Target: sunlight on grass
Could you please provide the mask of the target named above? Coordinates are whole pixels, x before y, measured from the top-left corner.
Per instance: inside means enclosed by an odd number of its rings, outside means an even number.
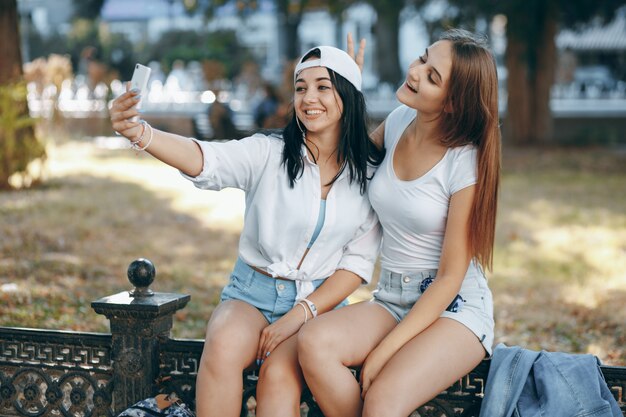
[[[505,171],[498,224],[494,271],[490,282],[494,293],[496,317],[496,339],[507,344],[518,344],[529,348],[593,353],[612,363],[626,364],[626,355],[621,347],[626,340],[623,324],[626,320],[626,196],[623,192],[626,177],[623,163],[607,173],[596,174],[584,168],[591,157],[582,153],[567,163],[546,164],[542,169],[537,169],[536,160],[530,161],[524,170],[521,164],[512,172]]]
[[[193,216],[205,226],[216,229],[234,231],[240,231],[243,223],[244,197],[242,190],[226,189],[219,192],[206,191],[197,189],[176,170],[161,163],[147,154],[138,153],[128,149],[99,149],[88,143],[71,143],[52,150],[50,172],[51,177],[60,177],[70,175],[85,174],[122,181],[132,182],[169,199],[173,210]]]
[[[68,140],[49,147],[45,184],[30,190],[0,193],[0,325],[108,332],[108,321],[91,310],[90,303],[95,299],[130,289],[125,270],[131,261],[142,256],[154,261],[158,274],[152,288],[156,291],[192,294],[191,303],[175,315],[174,337],[200,338],[235,262],[244,209],[243,194],[240,190],[200,191],[176,171],[146,155],[113,146],[95,146],[93,142]],[[626,365],[626,192],[626,156],[609,150],[522,150],[505,153],[493,272],[488,274],[494,295],[496,322],[496,341],[528,348],[594,353],[606,363]],[[369,299],[378,276],[378,266],[372,283],[362,287],[349,298],[351,302]]]

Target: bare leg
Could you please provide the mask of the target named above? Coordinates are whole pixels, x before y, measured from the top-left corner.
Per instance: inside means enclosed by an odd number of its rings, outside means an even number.
[[[440,318],[428,328],[410,341],[392,357],[375,379],[367,393],[363,410],[363,417],[383,416],[388,417],[405,417],[417,408],[433,398],[476,367],[485,356],[485,351],[478,339],[466,326],[452,319]]]
[[[235,417],[240,415],[242,399],[243,383],[242,374],[244,369],[254,361],[262,329],[268,325],[263,315],[254,307],[244,302],[235,300],[230,300],[222,303],[215,309],[207,326],[206,338],[199,368],[196,384],[196,408],[198,417],[207,417],[216,416]]]
[[[377,303],[364,302],[339,309],[324,314],[306,324],[298,333],[298,356],[308,386],[325,416],[330,417],[339,416],[344,417],[361,415],[362,404],[359,385],[348,367],[362,364],[369,353],[395,326],[396,322],[392,315]]]
[[[300,415],[300,400],[304,382],[297,357],[297,334],[282,342],[265,361],[261,367],[257,388],[257,403],[256,416],[261,417],[267,416],[272,417],[294,417]]]

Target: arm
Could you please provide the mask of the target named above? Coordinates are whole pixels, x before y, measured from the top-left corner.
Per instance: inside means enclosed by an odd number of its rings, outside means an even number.
[[[113,129],[130,140],[135,141],[140,138],[143,131],[143,139],[137,145],[144,148],[150,141],[146,151],[158,159],[190,176],[194,177],[200,174],[203,168],[203,157],[201,149],[194,141],[188,138],[154,129],[137,121],[137,123],[129,119],[140,114],[135,106],[139,100],[136,92],[128,91],[114,100],[110,112],[110,118]]]
[[[352,293],[362,284],[370,282],[378,255],[382,236],[381,226],[374,211],[370,208],[368,215],[353,237],[344,247],[342,256],[334,273],[319,287],[306,298],[313,302],[320,314],[331,310]],[[310,319],[312,314],[307,308]]]
[[[362,73],[364,62],[364,57],[366,42],[365,38],[361,38],[359,45],[358,53],[355,54],[355,50],[354,43],[351,33],[347,33],[347,52],[355,61]],[[372,140],[377,146],[380,149],[384,148],[384,120],[374,131],[369,134]]]
[[[359,287],[364,282],[370,281],[379,250],[382,232],[375,212],[370,208],[366,219],[355,233],[353,237],[344,247],[342,257],[338,264],[334,273],[329,277],[311,294],[307,298],[315,304],[319,314],[331,310]],[[262,331],[257,354],[257,359],[263,359],[266,352],[271,352],[282,342],[297,332],[304,323],[305,319],[305,313],[302,307],[297,304],[287,313],[274,323],[268,326]],[[306,316],[309,320],[313,317],[312,312],[305,304]]]
[[[376,145],[379,149],[383,149],[384,147],[384,140],[385,124],[385,120],[382,121],[376,128],[375,130],[370,133],[370,137],[371,139]]]
[[[310,295],[306,298],[313,302],[317,308],[319,314],[332,310],[341,302],[358,288],[363,282],[362,278],[353,272],[342,269],[338,269],[318,288]],[[309,315],[309,319],[312,318],[312,312],[307,308]]]
[[[306,308],[306,317],[310,320],[313,316],[312,312],[304,302],[295,305],[291,310],[278,320],[272,324],[264,328],[261,334],[257,355],[257,362],[262,361],[265,357],[266,352],[271,352],[281,343],[288,338],[296,334],[305,322],[305,313],[303,309]],[[362,281],[360,277],[354,273],[346,270],[336,270],[335,273],[325,280],[323,284],[306,298],[313,302],[318,310],[318,314],[331,310],[353,292],[361,285]]]
[[[476,187],[472,185],[457,192],[451,197],[445,234],[437,277],[415,304],[404,319],[392,330],[368,356],[362,370],[363,396],[376,376],[391,357],[403,347],[406,343],[419,334],[437,320],[453,299],[458,294],[470,263],[472,256],[469,249],[469,218]]]
[[[264,328],[261,333],[257,355],[257,363],[263,361],[267,352],[271,352],[282,342],[297,333],[305,322],[305,319],[309,320],[313,318],[313,314],[305,302],[296,304],[293,308],[277,321]],[[311,294],[307,298],[315,304],[319,314],[332,310],[336,306],[359,287],[362,282],[362,278],[350,271],[339,269],[334,272],[324,283]],[[302,309],[306,309],[306,313]]]

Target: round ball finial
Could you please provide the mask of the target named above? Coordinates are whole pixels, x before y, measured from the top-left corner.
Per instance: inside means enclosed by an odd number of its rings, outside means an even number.
[[[148,287],[154,280],[156,274],[156,270],[153,264],[150,260],[144,258],[140,258],[133,261],[128,267],[127,274],[129,281],[135,286],[134,290],[130,292],[130,295],[134,297],[139,297],[152,296],[153,292]]]

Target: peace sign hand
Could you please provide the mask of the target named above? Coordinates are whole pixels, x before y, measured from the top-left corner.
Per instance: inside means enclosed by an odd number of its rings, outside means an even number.
[[[363,71],[364,57],[366,42],[365,38],[362,38],[359,43],[359,48],[357,53],[355,56],[354,42],[351,33],[347,33],[347,52],[355,61],[361,72]]]

